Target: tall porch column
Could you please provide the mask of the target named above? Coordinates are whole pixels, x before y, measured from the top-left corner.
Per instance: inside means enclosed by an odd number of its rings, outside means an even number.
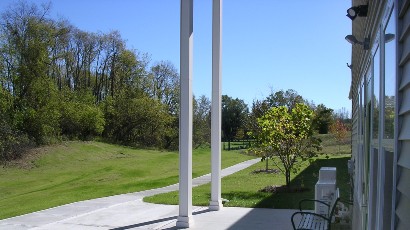
[[[179,150],[179,217],[178,215],[176,226],[182,228],[188,228],[193,225],[192,212],[192,105],[192,75],[193,53],[193,0],[181,0],[180,35],[180,105]]]
[[[216,211],[222,209],[221,192],[221,121],[221,42],[222,38],[221,34],[222,30],[221,26],[222,22],[222,0],[213,0],[213,8],[212,31],[212,95],[211,118],[211,166],[211,199],[209,209]]]

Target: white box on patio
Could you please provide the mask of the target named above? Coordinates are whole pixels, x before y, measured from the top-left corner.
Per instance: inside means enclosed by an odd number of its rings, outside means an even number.
[[[319,179],[315,186],[315,199],[318,200],[328,203],[330,203],[334,197],[336,190],[336,168],[334,167],[322,167],[319,172]],[[326,206],[316,202],[315,205],[315,213],[321,214],[325,214],[328,211]]]
[[[336,167],[321,167],[319,173],[319,178],[318,183],[336,183]]]

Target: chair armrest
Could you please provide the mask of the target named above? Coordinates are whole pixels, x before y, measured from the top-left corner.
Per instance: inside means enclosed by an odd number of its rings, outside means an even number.
[[[303,211],[302,208],[302,203],[311,202],[316,202],[326,205],[329,209],[330,207],[331,206],[327,203],[319,200],[309,199],[304,199],[300,201],[299,202],[299,210],[302,211]]]
[[[291,220],[293,228],[296,229],[298,228],[295,227],[294,220],[294,216],[298,215],[302,215],[307,214],[322,218],[323,219],[329,222],[331,221],[330,219],[322,215],[312,212],[299,211],[301,212],[296,212],[291,216]]]

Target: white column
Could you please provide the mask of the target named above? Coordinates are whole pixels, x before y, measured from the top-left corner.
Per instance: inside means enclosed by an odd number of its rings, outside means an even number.
[[[188,228],[193,225],[192,212],[192,105],[192,75],[193,53],[193,0],[181,0],[180,37],[180,104],[179,151],[179,217],[178,215],[176,226],[180,228]]]
[[[222,26],[222,0],[213,0],[213,8],[212,31],[212,95],[211,118],[211,184],[211,199],[209,209],[214,211],[222,209],[221,192],[221,117],[221,54]]]

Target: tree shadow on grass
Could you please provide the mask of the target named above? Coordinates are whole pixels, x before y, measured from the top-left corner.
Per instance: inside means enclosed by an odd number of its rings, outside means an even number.
[[[336,180],[337,186],[340,190],[341,198],[348,200],[350,196],[350,184],[349,175],[347,169],[347,163],[350,158],[348,157],[341,157],[343,158],[319,159],[316,160],[305,169],[299,173],[296,177],[291,180],[290,186],[296,188],[304,187],[308,188],[307,191],[299,192],[289,192],[271,193],[255,205],[256,208],[266,208],[289,209],[298,209],[299,201],[303,199],[314,199],[315,191],[315,184],[317,183],[319,171],[321,167],[337,167]],[[313,204],[311,204],[305,208],[314,209]]]
[[[347,162],[350,157],[342,157],[344,158],[319,159],[314,162],[296,176],[291,182],[291,187],[300,187],[303,183],[304,187],[310,188],[308,191],[291,193],[287,192],[275,193],[264,193],[260,192],[250,195],[243,194],[244,198],[252,199],[257,198],[263,198],[253,207],[262,208],[289,209],[298,209],[298,204],[301,199],[314,199],[314,190],[318,177],[319,171],[321,167],[336,167],[337,171],[337,187],[339,187],[342,198],[349,196],[349,176],[347,170]],[[267,226],[274,226],[281,229],[291,229],[291,222],[290,220],[293,210],[282,210],[281,212],[275,211],[269,212],[267,216],[262,216],[258,211],[264,209],[253,209],[248,213],[233,224],[229,229],[244,229],[244,226],[250,226],[249,223],[257,224],[258,223],[268,223]],[[313,203],[312,205],[304,208],[309,209],[313,209]]]

